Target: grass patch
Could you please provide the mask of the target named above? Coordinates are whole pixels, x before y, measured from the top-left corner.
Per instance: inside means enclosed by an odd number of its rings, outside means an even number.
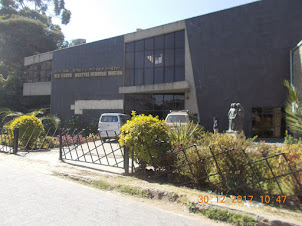
[[[94,187],[100,189],[108,190],[112,190],[114,187],[110,184],[104,181],[100,180],[96,181],[94,181],[90,184]]]
[[[227,210],[215,209],[216,208],[208,209],[203,209],[197,208],[196,204],[190,203],[188,205],[190,212],[202,214],[203,215],[210,219],[225,222],[236,225],[259,225],[259,222],[255,219],[254,218],[244,214],[236,213]]]
[[[137,187],[133,187],[128,185],[122,185],[117,187],[117,190],[123,193],[126,193],[131,195],[140,197],[145,198],[149,198],[150,195],[148,191]]]

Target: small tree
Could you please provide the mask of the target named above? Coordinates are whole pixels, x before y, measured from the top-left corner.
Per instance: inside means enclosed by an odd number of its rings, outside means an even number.
[[[126,146],[130,148],[134,153],[134,157],[130,151],[130,157],[144,168],[146,164],[155,165],[161,165],[161,155],[169,150],[169,146],[168,141],[169,140],[168,129],[164,123],[164,120],[159,120],[157,115],[155,118],[151,115],[147,116],[143,114],[137,116],[134,110],[132,113],[132,119],[127,121],[128,122],[121,127],[121,132],[119,142],[121,146]]]

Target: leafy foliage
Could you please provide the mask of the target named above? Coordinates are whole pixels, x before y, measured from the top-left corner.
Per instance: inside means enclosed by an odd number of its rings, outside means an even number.
[[[23,84],[25,77],[23,63],[25,57],[43,52],[52,51],[65,45],[63,33],[58,25],[52,24],[51,20],[52,16],[50,13],[52,10],[51,5],[55,6],[54,16],[60,16],[64,24],[68,24],[70,17],[70,11],[65,8],[64,0],[0,0],[0,106],[5,106],[22,111],[30,109],[34,105],[49,106],[49,97],[23,97]]]
[[[75,129],[79,130],[83,128],[83,121],[77,116],[74,116],[70,117],[67,121],[66,119],[65,126],[65,127],[71,130],[75,130]]]
[[[286,122],[291,132],[299,134],[302,134],[302,100],[300,95],[294,86],[287,81],[285,81],[283,85],[287,87],[289,92],[287,100],[285,109],[286,115]]]
[[[301,138],[298,139],[293,137],[293,136],[288,133],[288,130],[285,131],[284,144],[297,144],[300,140],[301,142]]]
[[[143,114],[138,116],[133,110],[132,115],[132,119],[127,121],[128,122],[121,127],[121,132],[119,142],[121,146],[126,146],[134,151],[134,156],[129,156],[142,165],[143,166],[146,164],[154,165],[155,164],[161,164],[161,154],[165,153],[169,148],[169,144],[166,142],[169,140],[168,129],[164,123],[164,120],[159,120],[158,117],[154,117],[151,115],[147,116]],[[156,143],[164,142],[165,145],[162,145],[159,149]]]
[[[41,122],[37,117],[33,116],[24,115],[17,118],[11,122],[9,126],[9,130],[13,138],[13,132],[15,128],[19,128],[19,143],[22,145],[26,148],[27,148],[31,147],[36,140],[39,135],[45,133],[44,128]]]
[[[44,52],[50,51],[55,49],[63,43],[64,37],[59,26],[48,23],[50,22],[44,23],[40,20],[30,18],[19,15],[11,15],[13,16],[0,17],[0,61],[2,61],[9,66],[11,69],[16,67],[16,63],[23,64],[24,57],[39,53]]]
[[[194,124],[192,121],[185,125],[180,125],[170,129],[169,132],[169,139],[172,145],[177,144],[183,144],[181,145],[187,146],[191,145],[197,141],[202,135],[203,131],[203,127],[197,124]]]
[[[61,23],[66,25],[67,24],[68,24],[70,20],[71,14],[70,10],[66,9],[65,6],[65,1],[63,0],[1,0],[0,2],[2,6],[2,11],[3,11],[7,14],[16,13],[16,11],[24,12],[25,11],[30,12],[34,15],[38,17],[42,15],[46,16],[48,14],[49,19],[50,18],[54,16],[58,17],[58,15],[61,19]],[[54,15],[51,14],[51,12],[50,8],[53,8],[53,11]]]
[[[40,117],[38,118],[42,123],[45,121],[49,122],[56,128],[58,128],[60,125],[61,121],[58,117],[54,115],[48,114],[47,113],[46,109],[43,108],[41,109],[30,112],[26,114],[27,116]],[[8,108],[3,107],[1,108],[0,109],[0,118],[2,119],[2,123],[8,125],[15,119],[25,114],[23,113],[14,111]]]
[[[246,157],[242,151],[251,147],[255,138],[246,139],[246,137],[242,134],[237,137],[229,136],[226,134],[221,133],[217,134],[209,133],[204,133],[199,141],[197,148],[193,147],[184,151],[179,152],[176,159],[175,168],[180,168],[180,174],[191,180],[197,182],[201,185],[209,183],[207,176],[207,174],[218,174],[210,178],[211,182],[216,181],[217,184],[225,183],[229,187],[235,187],[245,182],[246,183],[251,180],[252,177],[250,168],[246,166]],[[219,175],[219,171],[224,172],[224,178]],[[217,155],[215,159],[211,157],[213,154]],[[232,150],[231,152],[225,153],[226,150]],[[200,159],[208,159],[204,161],[200,161]],[[190,165],[184,164],[189,161]],[[219,168],[217,167],[216,160],[217,161]],[[203,181],[198,179],[203,178]],[[244,178],[243,181],[240,179]]]

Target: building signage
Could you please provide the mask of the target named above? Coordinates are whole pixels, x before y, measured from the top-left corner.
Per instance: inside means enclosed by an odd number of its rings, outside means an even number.
[[[95,68],[90,68],[89,69],[85,68],[69,69],[55,70],[54,73],[54,77],[55,79],[72,78],[80,78],[95,77],[114,76],[122,76],[123,74],[123,70],[122,72],[121,67],[101,67]]]

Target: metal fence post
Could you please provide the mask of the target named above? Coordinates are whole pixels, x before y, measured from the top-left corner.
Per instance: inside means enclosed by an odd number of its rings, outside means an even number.
[[[17,154],[18,148],[18,140],[19,132],[19,128],[14,128],[13,132],[14,136],[13,145],[13,154]]]
[[[63,130],[59,129],[59,160],[63,161],[62,160],[62,131]]]
[[[128,175],[129,175],[129,151],[127,146],[124,146],[124,164],[125,174]]]

